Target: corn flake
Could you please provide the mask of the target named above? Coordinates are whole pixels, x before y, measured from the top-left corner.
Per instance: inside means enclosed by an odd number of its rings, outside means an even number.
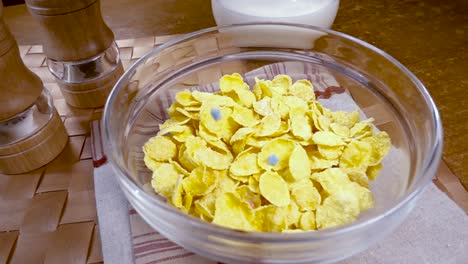
[[[334,146],[341,146],[346,145],[346,144],[341,137],[331,132],[323,131],[319,131],[313,134],[313,140],[317,145]]]
[[[308,211],[306,212],[305,212],[300,215],[299,228],[303,230],[315,230],[316,228],[315,213],[312,211]]]
[[[182,184],[186,192],[193,196],[197,196],[204,195],[210,192],[214,189],[217,182],[217,175],[211,170],[207,168],[201,167],[197,167],[191,172],[189,176],[183,179]]]
[[[258,155],[258,165],[262,168],[266,170],[274,170],[278,171],[287,167],[289,162],[289,158],[291,154],[295,147],[295,143],[291,140],[279,139],[274,139],[267,142],[261,149]]]
[[[298,80],[289,88],[289,92],[295,96],[302,99],[307,102],[315,100],[315,95],[314,93],[312,84],[307,80]]]
[[[272,204],[280,207],[283,206],[287,206],[290,202],[290,196],[287,183],[284,180],[278,173],[268,171],[263,173],[260,177],[259,183],[259,187],[261,195]]]
[[[232,175],[239,176],[247,176],[258,173],[260,172],[260,168],[257,163],[257,153],[253,152],[251,148],[240,153],[236,158],[231,165],[229,170]]]
[[[289,187],[291,191],[291,195],[293,200],[297,205],[301,211],[309,211],[316,210],[317,206],[321,204],[321,196],[317,189],[314,186],[312,182],[308,179],[304,179],[299,181],[292,183]]]
[[[291,123],[291,130],[293,135],[303,140],[308,140],[312,138],[312,127],[311,122],[309,116],[306,115],[306,110],[301,108],[292,108],[289,114]]]
[[[153,188],[159,193],[167,198],[171,197],[175,187],[181,174],[177,170],[172,164],[168,163],[164,163],[155,170],[154,170],[151,183]]]
[[[165,136],[156,136],[149,139],[145,144],[143,148],[143,152],[148,156],[154,160],[159,161],[167,161],[173,158],[177,155],[177,149],[175,144],[171,141],[169,137]]]
[[[253,216],[253,211],[247,203],[243,202],[233,193],[228,192],[221,195],[216,199],[215,206],[215,214],[212,223],[223,226],[241,230],[252,231],[257,229],[251,223]]]
[[[273,114],[268,115],[263,118],[257,128],[255,135],[260,137],[269,136],[273,135],[273,134],[279,130],[280,130],[281,124],[281,118],[279,114],[277,114],[273,113]]]
[[[295,147],[290,156],[289,163],[289,171],[292,178],[296,181],[310,176],[311,172],[311,168],[309,160],[307,153],[302,146],[296,144]]]
[[[232,119],[240,125],[244,127],[252,127],[259,123],[259,119],[257,117],[255,112],[251,109],[245,107],[239,106],[235,106],[232,113]]]
[[[370,161],[372,153],[372,145],[366,141],[362,141],[354,140],[346,146],[340,158],[340,167],[345,168],[354,168],[359,169],[365,171],[370,164]]]

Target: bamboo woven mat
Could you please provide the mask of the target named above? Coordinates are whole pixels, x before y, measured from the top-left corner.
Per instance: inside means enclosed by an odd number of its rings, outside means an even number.
[[[97,221],[93,181],[93,169],[89,121],[101,118],[102,108],[92,109],[77,109],[67,105],[53,77],[47,69],[42,46],[35,46],[20,46],[20,52],[25,64],[43,80],[45,86],[51,92],[56,107],[68,132],[69,140],[65,149],[53,162],[33,172],[21,175],[0,175],[0,263],[99,263],[103,261]],[[177,36],[169,35],[117,41],[120,51],[120,55],[125,69],[153,48]],[[459,180],[443,162],[434,181],[439,188],[445,192],[468,213],[468,193],[462,186]]]

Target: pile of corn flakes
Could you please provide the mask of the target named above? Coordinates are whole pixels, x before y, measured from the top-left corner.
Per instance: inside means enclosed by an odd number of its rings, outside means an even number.
[[[252,91],[238,73],[222,76],[219,82],[220,92],[216,93],[182,91],[177,94],[175,101],[168,110],[170,118],[160,126],[160,132],[143,146],[145,164],[153,171],[152,185],[157,193],[167,198],[169,203],[187,213],[212,223],[238,230],[272,232],[292,232],[322,229],[350,223],[356,219],[360,213],[372,207],[374,202],[368,181],[377,177],[382,166],[381,162],[391,147],[390,138],[386,132],[373,133],[372,119],[361,121],[358,112],[330,111],[316,101],[312,84],[306,80],[298,80],[294,84],[288,75],[278,75],[272,80],[257,79]]]

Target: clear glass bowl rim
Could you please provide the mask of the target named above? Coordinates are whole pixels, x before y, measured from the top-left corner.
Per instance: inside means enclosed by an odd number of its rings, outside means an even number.
[[[242,241],[256,241],[266,243],[304,242],[324,239],[339,236],[345,233],[355,232],[396,213],[420,194],[433,178],[423,176],[421,180],[411,193],[407,193],[395,204],[385,212],[366,220],[339,227],[310,232],[296,233],[286,233],[250,232],[235,230],[215,225],[186,214],[164,202],[150,195],[137,184],[126,169],[120,166],[114,159],[113,153],[118,150],[117,145],[109,140],[111,133],[108,128],[110,108],[116,101],[118,93],[122,88],[127,79],[131,78],[136,69],[149,58],[174,45],[193,38],[225,29],[253,26],[281,26],[319,31],[346,39],[372,50],[385,58],[406,74],[418,89],[432,112],[434,143],[430,151],[426,154],[421,171],[423,175],[434,172],[438,167],[442,152],[443,132],[440,116],[434,101],[421,81],[408,69],[387,53],[372,45],[362,40],[337,31],[303,24],[268,22],[257,22],[253,23],[244,23],[213,27],[185,34],[167,42],[155,48],[136,61],[118,80],[109,96],[104,109],[103,118],[104,134],[103,132],[104,149],[109,162],[119,178],[139,192],[147,202],[154,203],[168,213],[175,217],[185,218],[187,224],[209,234]],[[119,184],[123,188],[122,183]]]

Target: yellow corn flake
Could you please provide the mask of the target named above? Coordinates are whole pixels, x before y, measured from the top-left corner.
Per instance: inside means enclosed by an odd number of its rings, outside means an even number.
[[[198,167],[192,171],[189,176],[183,179],[182,183],[185,191],[193,196],[197,196],[204,195],[210,192],[214,189],[217,182],[217,175],[211,170],[207,168],[202,167]]]
[[[295,96],[300,98],[306,101],[306,102],[315,100],[315,95],[314,93],[312,84],[307,80],[298,80],[289,88],[289,92]]]
[[[226,96],[224,96],[215,94],[207,92],[193,91],[192,96],[198,101],[202,103],[202,104],[207,103],[214,105],[232,107],[238,104],[231,98]]]
[[[195,106],[200,105],[200,102],[196,100],[193,98],[192,93],[188,90],[184,90],[184,91],[177,93],[175,97],[176,102],[185,107],[190,106]]]
[[[191,175],[190,174],[190,172],[189,172],[176,161],[172,160],[168,162],[170,163],[174,166],[177,171],[185,176]]]
[[[309,110],[309,106],[308,106],[307,102],[300,98],[295,96],[282,96],[283,100],[287,107],[290,109],[298,108],[303,109],[306,111]]]
[[[148,140],[143,147],[143,152],[148,156],[153,159],[157,161],[167,161],[173,158],[177,155],[177,149],[175,144],[171,141],[169,137],[165,136],[155,136]]]
[[[185,211],[183,194],[184,188],[183,190],[182,181],[183,175],[180,175],[175,185],[174,192],[173,190],[172,196],[170,202],[171,200],[172,205],[180,209],[182,209]]]
[[[195,158],[195,151],[199,149],[206,148],[206,142],[202,139],[199,137],[195,137],[193,136],[188,138],[180,148],[179,150],[179,154],[178,159],[180,164],[186,169],[190,171],[197,167],[197,161]]]
[[[231,118],[233,117],[229,117],[226,123],[225,130],[224,128],[222,134],[221,132],[221,137],[225,142],[229,142],[231,137],[232,137],[239,128],[239,125]]]
[[[297,181],[310,176],[311,172],[311,168],[310,164],[309,159],[306,152],[303,147],[297,144],[296,143],[295,147],[290,156],[289,163],[289,170],[291,177],[295,180],[293,181]]]
[[[382,164],[380,163],[378,164],[373,166],[369,166],[366,171],[366,174],[370,181],[371,180],[375,180],[379,174],[382,168]]]
[[[242,105],[250,108],[256,100],[255,95],[249,90],[249,86],[243,81],[242,77],[238,74],[234,74],[232,75],[226,75],[221,78],[219,83],[221,92],[225,95],[230,97],[236,102]]]
[[[364,137],[369,136],[372,134],[373,130],[373,128],[371,124],[369,123],[373,122],[373,121],[372,117],[371,119],[368,119],[355,124],[350,130],[350,137],[357,139],[360,138]]]
[[[240,141],[246,141],[246,137],[247,138],[255,132],[255,129],[250,127],[244,127],[238,129],[235,134],[232,135],[229,142],[232,144],[235,142]]]
[[[169,133],[172,137],[174,139],[178,142],[185,142],[186,139],[191,136],[194,136],[194,131],[191,126],[183,125],[176,125],[178,126],[173,126],[159,132],[163,135]]]
[[[343,151],[344,147],[345,146],[332,146],[322,145],[318,145],[317,148],[318,151],[322,157],[328,160],[338,160],[341,155]]]
[[[228,124],[228,120],[230,117],[232,111],[230,108],[226,107],[219,106],[208,103],[204,103],[200,110],[200,122],[209,132],[218,136],[221,137],[227,128]]]
[[[194,136],[194,131],[192,127],[187,126],[183,126],[183,128],[181,132],[172,132],[172,138],[179,142],[185,142],[185,140],[191,136]]]
[[[317,145],[334,146],[341,146],[346,145],[346,144],[341,137],[331,132],[321,131],[319,131],[313,134],[313,140]]]
[[[287,75],[276,75],[271,82],[271,84],[270,88],[272,92],[272,94],[281,95],[285,95],[290,89],[292,82],[291,77]]]
[[[284,119],[288,116],[289,111],[289,107],[288,106],[285,102],[284,100],[284,96],[275,94],[274,93],[271,99],[270,104],[270,105],[273,112],[280,115],[281,118]]]
[[[342,169],[338,168],[330,168],[320,172],[312,174],[312,179],[316,180],[328,194],[332,194],[337,193],[345,189],[347,184],[351,183],[347,175]]]
[[[223,94],[228,93],[234,90],[239,89],[249,89],[248,85],[244,83],[244,82],[241,75],[237,73],[235,73],[231,75],[224,75],[219,81],[219,86],[220,90]]]
[[[219,138],[216,134],[212,133],[201,123],[199,123],[198,128],[198,136],[205,140],[207,142],[211,142],[219,140]]]
[[[221,195],[216,199],[215,208],[215,214],[212,223],[223,226],[235,229],[250,231],[253,231],[257,229],[251,223],[253,216],[253,211],[247,203],[241,201],[235,194],[227,192]]]
[[[229,170],[232,175],[239,176],[248,176],[260,172],[260,168],[257,163],[257,153],[253,152],[251,147],[238,155],[231,165]]]
[[[266,170],[273,170],[277,171],[286,168],[288,165],[290,156],[295,147],[295,143],[291,140],[279,139],[274,139],[267,142],[261,149],[258,155],[258,165],[262,168]]]
[[[329,126],[332,132],[339,136],[344,138],[348,138],[350,133],[350,129],[346,126],[338,123],[331,123]]]
[[[285,181],[278,173],[268,171],[263,173],[260,177],[259,183],[259,187],[261,195],[272,204],[280,207],[283,206],[287,206],[290,202],[290,196],[287,183]]]
[[[253,88],[253,91],[255,95],[257,100],[260,100],[265,97],[272,97],[272,93],[270,87],[272,84],[273,83],[269,80],[263,80],[256,78],[255,77],[255,81],[256,83]]]
[[[197,112],[191,112],[183,108],[178,107],[177,106],[175,110],[181,114],[191,119],[198,120],[199,120],[199,113]]]
[[[249,187],[247,185],[243,185],[236,188],[235,193],[241,200],[245,202],[253,209],[260,207],[261,203],[261,201],[260,196],[256,193],[251,191]]]
[[[291,130],[293,135],[303,140],[308,140],[312,138],[312,125],[309,116],[306,115],[305,109],[299,108],[292,108],[289,114],[291,123]]]
[[[272,114],[265,116],[261,121],[257,128],[255,135],[260,137],[269,136],[270,136],[279,130],[281,126],[281,118],[279,114]]]
[[[246,145],[250,147],[253,147],[258,149],[262,148],[265,144],[269,142],[272,139],[269,137],[254,137],[252,136],[247,139]]]
[[[373,196],[371,192],[368,188],[362,186],[354,182],[353,181],[350,185],[349,189],[353,192],[353,195],[358,198],[359,203],[360,211],[363,212],[373,207],[374,205],[374,200]]]
[[[321,202],[321,196],[317,189],[314,186],[312,182],[308,179],[304,179],[291,184],[290,185],[291,195],[293,200],[297,205],[301,211],[308,211],[315,210]]]
[[[342,170],[338,168],[332,168],[320,173],[315,173],[312,177],[313,179],[318,181],[325,191],[331,196],[338,195],[337,197],[341,199],[339,200],[345,202],[353,203],[353,207],[356,200],[358,208],[356,215],[361,211],[365,211],[373,206],[373,198],[372,194],[369,189],[358,184],[358,183],[351,181],[346,173]]]
[[[372,153],[372,147],[370,143],[363,141],[354,140],[346,146],[340,158],[340,167],[345,168],[352,168],[359,169],[365,171],[370,164],[370,160]]]
[[[167,125],[167,126],[163,124],[163,125],[160,126],[160,129],[158,133],[157,132],[157,136],[169,136],[173,134],[174,133],[183,133],[186,129],[186,127],[190,127],[186,125],[182,125],[178,124]]]
[[[228,175],[237,182],[242,183],[240,184],[244,184],[248,183],[249,178],[251,177],[249,176],[237,176],[232,174]]]
[[[316,213],[316,225],[317,229],[329,228],[350,223],[354,221],[359,213],[359,202],[358,198],[345,192],[340,192],[329,196],[324,200],[323,205],[318,206]]]
[[[271,107],[271,98],[269,97],[264,97],[264,98],[260,100],[253,103],[253,108],[256,113],[262,116],[267,116],[274,113]]]
[[[328,131],[330,130],[331,120],[329,117],[323,115],[319,115],[317,120],[318,122],[318,130],[324,131]]]
[[[316,225],[315,214],[313,211],[308,211],[301,214],[299,222],[299,228],[303,230],[314,230],[316,229]]]
[[[255,226],[261,231],[276,232],[280,232],[288,228],[288,216],[289,212],[288,207],[284,206],[283,207],[279,207],[272,205],[267,205],[259,208],[255,210]]]
[[[154,171],[160,166],[163,164],[164,164],[164,162],[160,162],[153,159],[150,156],[146,155],[144,157],[144,162],[146,166],[147,167],[152,171]]]
[[[195,207],[195,211],[200,215],[202,215],[207,219],[212,220],[214,216],[215,208],[215,204],[217,195],[214,193],[208,193],[208,194],[199,199],[194,202]]]
[[[271,135],[271,137],[278,137],[284,135],[290,131],[290,127],[289,122],[285,121],[281,121],[280,126],[280,127],[276,132]]]
[[[153,173],[151,182],[152,186],[157,192],[165,197],[169,198],[171,197],[178,180],[181,174],[177,170],[172,164],[168,163],[164,163],[156,169]]]
[[[237,141],[231,144],[232,150],[235,155],[237,155],[243,151],[245,150],[246,144],[248,142],[244,141]]]
[[[255,112],[251,109],[245,107],[239,106],[235,106],[232,113],[232,119],[240,125],[244,127],[252,127],[259,123],[259,119],[257,117]]]
[[[309,157],[310,161],[310,165],[312,170],[317,170],[330,168],[333,166],[338,165],[338,160],[328,160],[324,158],[319,155],[314,155]]]
[[[253,103],[256,102],[256,99],[254,94],[249,90],[240,90],[240,89],[235,91],[238,97],[238,102],[242,105],[246,107],[252,107]]]
[[[194,155],[194,160],[200,164],[202,164],[207,167],[212,169],[221,170],[228,169],[233,157],[230,155],[223,154],[213,150],[210,148],[203,148],[195,150]]]
[[[372,165],[376,165],[380,163],[390,150],[391,146],[390,138],[386,132],[380,132],[375,135],[376,136],[362,138],[361,141],[366,142],[368,142],[372,147],[372,151],[370,157],[369,164]]]
[[[293,228],[297,227],[300,219],[301,213],[299,210],[299,207],[292,199],[287,207],[288,211],[287,220],[287,228]]]
[[[173,131],[177,131],[177,129],[181,129],[179,132],[183,130],[183,128],[171,128],[174,127],[178,127],[183,125],[186,124],[191,121],[191,119],[185,116],[181,115],[176,118],[172,118],[172,117],[164,122],[164,123],[159,125],[159,131],[157,135],[164,135],[169,132]],[[168,130],[168,132],[164,132],[164,130]]]
[[[259,187],[259,183],[255,176],[251,176],[253,177],[249,177],[248,182],[248,186],[251,191],[258,194],[259,193],[260,193]],[[257,173],[256,175],[258,175]]]
[[[192,204],[193,206],[193,196],[189,194],[185,193],[184,192],[183,203],[184,208],[183,209],[185,212],[190,214],[193,209]]]
[[[218,183],[215,191],[219,194],[221,193],[230,192],[234,192],[238,185],[238,183],[234,181],[231,177],[229,177],[226,170],[222,171],[215,171],[216,174],[217,172]]]
[[[360,118],[358,111],[348,112],[350,113],[342,111],[337,111],[332,113],[332,117],[333,122],[347,127],[350,129],[357,123],[359,122]]]
[[[364,171],[360,170],[352,169],[346,169],[346,173],[347,173],[350,180],[357,183],[362,186],[368,188],[369,186],[369,178]]]

